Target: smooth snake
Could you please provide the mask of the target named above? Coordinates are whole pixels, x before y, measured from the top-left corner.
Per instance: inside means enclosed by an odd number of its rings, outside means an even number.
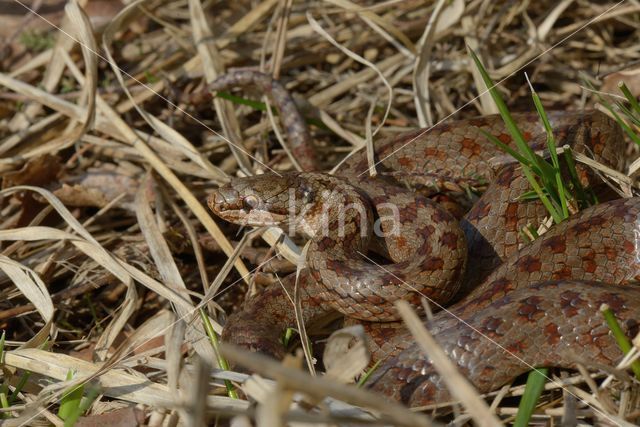
[[[377,356],[387,358],[374,375],[371,387],[414,407],[449,400],[451,396],[427,357],[421,352],[408,333],[396,325],[397,316],[392,303],[401,297],[418,307],[425,296],[438,308],[453,299],[458,301],[444,311],[440,311],[426,324],[458,368],[482,393],[493,390],[534,366],[613,365],[623,357],[598,310],[603,303],[610,305],[629,336],[637,333],[640,310],[640,289],[626,284],[636,281],[640,273],[638,254],[640,198],[617,199],[584,209],[527,245],[520,232],[528,224],[540,224],[547,214],[540,202],[517,200],[530,188],[519,167],[512,162],[496,168],[489,161],[503,153],[481,133],[481,129],[506,143],[512,142],[499,115],[473,119],[449,121],[427,130],[414,130],[375,144],[378,176],[370,178],[364,149],[351,156],[333,176],[315,172],[269,174],[237,179],[214,191],[207,202],[214,213],[227,220],[250,225],[276,224],[295,211],[298,231],[312,236],[307,258],[308,266],[298,280],[305,323],[337,310],[348,317],[368,321]],[[278,358],[286,354],[280,338],[285,328],[296,324],[290,299],[295,279],[293,275],[245,302],[243,309],[229,317],[222,339]],[[599,111],[549,113],[558,146],[566,144],[613,169],[622,168],[624,141],[618,125]],[[252,71],[238,71],[225,75],[211,86],[211,91],[254,84],[274,99],[292,143],[294,156],[299,156],[304,167],[316,169],[307,128],[285,89],[269,77]],[[470,188],[486,181],[488,188],[459,222],[452,214],[458,213],[446,188]],[[381,266],[368,260],[371,230],[380,218],[381,230],[393,235],[385,240],[392,261]],[[542,150],[546,136],[536,114],[514,114],[517,124],[532,147]],[[583,171],[581,178],[595,188],[603,183],[595,174]],[[427,197],[443,201],[451,214]],[[389,224],[399,225],[399,233],[390,233]],[[397,206],[400,214],[396,214],[389,206]]]

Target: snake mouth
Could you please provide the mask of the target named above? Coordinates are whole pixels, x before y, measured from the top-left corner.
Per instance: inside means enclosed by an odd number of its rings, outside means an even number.
[[[208,199],[207,203],[212,212],[224,220],[236,224],[244,226],[274,226],[279,225],[286,221],[287,216],[283,214],[272,212],[266,209],[259,203],[253,208],[246,203],[246,198],[242,198],[236,193],[224,191],[228,189],[222,188],[212,193]]]
[[[241,209],[239,210],[230,210],[216,211],[216,214],[221,218],[232,223],[244,226],[252,226],[256,227],[281,225],[286,220],[286,216],[263,211],[253,210],[249,211]]]

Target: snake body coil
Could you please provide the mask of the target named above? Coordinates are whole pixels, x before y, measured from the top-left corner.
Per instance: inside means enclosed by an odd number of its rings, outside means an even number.
[[[312,236],[307,268],[300,277],[304,321],[310,321],[335,310],[363,320],[390,321],[397,319],[392,303],[400,297],[418,306],[423,295],[440,304],[447,304],[461,287],[459,301],[445,311],[439,311],[428,326],[447,353],[482,393],[496,388],[534,366],[573,366],[577,363],[614,365],[622,356],[598,311],[603,302],[612,307],[628,334],[636,334],[640,317],[640,289],[623,285],[639,279],[638,247],[640,199],[634,198],[609,201],[582,211],[526,246],[519,233],[526,224],[539,224],[547,214],[539,202],[520,202],[517,197],[530,189],[518,166],[509,163],[494,173],[488,160],[502,154],[482,135],[485,131],[505,142],[511,142],[500,116],[493,116],[438,125],[429,131],[419,130],[401,135],[376,146],[378,177],[370,178],[365,153],[355,153],[334,176],[317,173],[293,173],[238,179],[215,191],[209,199],[209,207],[222,218],[242,224],[277,224],[289,218],[289,202],[294,199],[296,228]],[[429,362],[404,330],[382,324],[370,328],[378,345],[378,356],[389,356],[373,377],[372,387],[414,407],[449,399],[449,394]],[[247,301],[242,311],[231,316],[223,334],[225,340],[278,357],[284,356],[279,337],[285,327],[296,324],[286,291],[294,285],[292,276],[284,280],[284,289],[278,285]],[[621,168],[623,140],[618,125],[599,112],[551,113],[551,120],[558,145],[570,145],[574,151],[593,155],[598,161],[614,169]],[[442,183],[471,184],[488,181],[488,188],[459,223],[452,215],[424,196],[406,188],[409,184],[427,194]],[[367,260],[366,253],[375,220],[379,220],[393,264],[378,266]],[[513,116],[533,148],[541,149],[546,137],[534,114]],[[594,187],[600,181],[586,172],[582,178]],[[400,233],[387,232],[396,223]]]

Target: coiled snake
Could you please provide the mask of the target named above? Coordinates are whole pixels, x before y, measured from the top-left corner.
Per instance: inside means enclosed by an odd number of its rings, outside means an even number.
[[[453,361],[481,393],[492,390],[534,366],[574,367],[576,363],[613,365],[623,357],[598,310],[604,302],[612,307],[629,336],[636,334],[640,317],[640,289],[626,285],[640,276],[638,249],[640,198],[616,199],[584,210],[525,245],[519,232],[526,224],[539,224],[547,214],[539,201],[522,202],[517,199],[530,188],[517,165],[508,163],[494,173],[488,161],[502,153],[481,134],[484,130],[508,144],[511,140],[499,115],[439,124],[429,131],[416,130],[375,145],[378,177],[370,178],[363,150],[348,159],[334,176],[314,172],[270,174],[234,180],[213,192],[207,204],[221,218],[241,224],[260,225],[281,223],[294,216],[296,229],[312,236],[308,254],[308,267],[299,280],[305,322],[335,310],[361,320],[381,322],[398,320],[392,303],[400,297],[419,307],[423,295],[440,306],[459,298],[453,306],[437,313],[427,325]],[[388,358],[375,373],[371,387],[415,407],[451,398],[430,362],[403,330],[380,323],[369,328],[378,346],[376,354]],[[285,350],[278,339],[285,327],[295,325],[294,312],[285,291],[293,286],[293,276],[248,301],[242,310],[229,318],[222,339],[281,358]],[[550,117],[558,145],[569,144],[574,151],[592,155],[598,162],[618,170],[622,165],[623,139],[618,125],[600,112],[552,113]],[[456,189],[486,181],[489,187],[460,221],[427,197],[452,182]],[[238,83],[258,85],[276,99],[281,111],[293,111],[290,98],[277,83],[258,73],[236,71],[211,86],[215,91]],[[546,136],[535,114],[516,114],[515,119],[531,145],[540,150]],[[392,264],[376,265],[366,256],[373,228],[383,235]],[[309,153],[306,129],[297,115],[287,113],[282,120],[298,145],[292,151]],[[594,175],[585,172],[583,177],[593,188],[602,182]]]

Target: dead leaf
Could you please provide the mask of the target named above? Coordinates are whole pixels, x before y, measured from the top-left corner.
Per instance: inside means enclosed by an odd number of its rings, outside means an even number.
[[[104,194],[104,193],[97,189],[93,188],[88,188],[78,185],[70,186],[66,184],[63,184],[62,188],[54,191],[54,193],[61,201],[61,202],[67,206],[78,207],[96,207],[101,208],[107,205],[109,201]]]
[[[353,382],[354,378],[366,368],[370,361],[370,353],[367,348],[365,333],[362,324],[346,327],[332,333],[328,340],[323,356],[323,361],[326,367],[326,375],[335,379],[340,382],[345,383]]]
[[[135,191],[139,185],[139,181],[129,172],[110,164],[106,164],[99,168],[91,168],[87,172],[77,176],[70,177],[66,177],[62,180],[67,184],[54,193],[62,199],[65,204],[69,203],[70,206],[87,206],[102,207],[123,194],[126,194],[119,203],[119,206],[126,209],[133,210],[133,202],[135,195]]]
[[[57,156],[46,154],[29,160],[19,171],[6,173],[3,177],[2,184],[2,189],[20,185],[30,185],[50,188],[51,184],[55,181],[62,167],[60,160]]]
[[[80,417],[75,424],[76,427],[121,427],[138,426],[143,424],[145,419],[145,411],[132,406],[126,408],[120,409],[110,412],[97,415],[93,415],[85,417]]]
[[[32,8],[36,2],[23,0],[24,6],[14,0],[0,0],[0,38],[10,38],[25,31],[49,31],[52,25],[59,26],[64,15],[64,7],[67,2],[66,0],[42,0],[40,7],[34,10],[45,19],[39,19],[32,15],[26,7]],[[84,8],[95,31],[100,32],[123,7],[123,3],[119,0],[89,0]]]
[[[618,87],[619,82],[624,82],[632,94],[637,98],[640,96],[640,63],[638,62],[624,69],[609,74],[603,77],[603,83],[601,87],[601,91],[604,92],[618,95],[622,94]]]

